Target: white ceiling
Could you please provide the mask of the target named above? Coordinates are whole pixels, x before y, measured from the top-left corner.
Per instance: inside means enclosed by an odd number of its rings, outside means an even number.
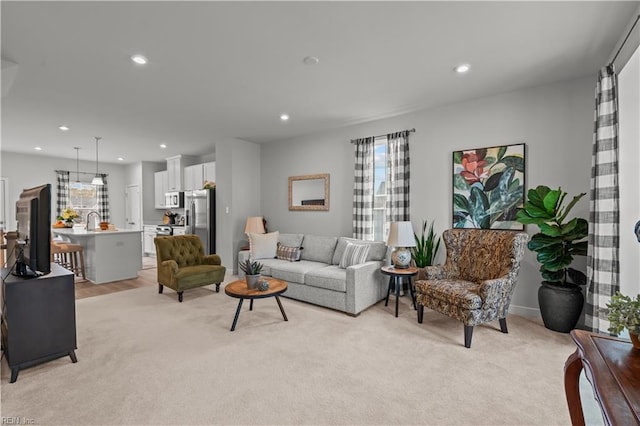
[[[265,143],[521,88],[592,75],[605,64],[640,2],[150,2],[1,2],[3,77],[2,118],[2,150],[37,154],[32,147],[41,146],[40,154],[75,158],[74,146],[81,146],[80,159],[95,159],[95,136],[100,136],[100,162],[116,162],[116,156],[125,156],[125,162],[160,161],[171,155],[213,153],[216,138],[231,137]],[[128,59],[134,52],[148,56],[149,64],[141,68]],[[461,62],[471,63],[471,71],[462,77],[451,70]],[[321,61],[315,66],[303,65],[304,56],[317,56]],[[292,118],[284,124],[278,117],[286,111]],[[66,123],[72,130],[62,133],[56,127]],[[160,142],[170,146],[160,151]]]

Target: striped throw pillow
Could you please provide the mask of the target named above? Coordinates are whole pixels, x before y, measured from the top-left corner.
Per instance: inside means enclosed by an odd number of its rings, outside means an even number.
[[[340,262],[339,265],[340,268],[347,268],[347,267],[363,263],[365,262],[371,245],[365,244],[354,244],[349,242],[347,244]]]
[[[300,260],[302,247],[291,247],[283,245],[278,242],[277,246],[277,250],[276,257],[279,259],[290,261],[292,262]]]

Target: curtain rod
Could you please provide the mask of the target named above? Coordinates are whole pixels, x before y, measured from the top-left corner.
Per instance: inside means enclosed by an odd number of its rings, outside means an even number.
[[[413,133],[417,130],[415,128],[404,130],[410,133]],[[382,136],[386,136],[389,134],[380,134],[382,135],[372,136],[375,138],[384,137]],[[353,143],[357,141],[359,139],[353,139],[349,142]],[[396,132],[391,132],[394,133],[398,133]]]
[[[609,64],[609,66],[613,65],[619,54],[622,50],[634,29],[640,19],[640,15],[638,15],[635,21],[618,50]]]

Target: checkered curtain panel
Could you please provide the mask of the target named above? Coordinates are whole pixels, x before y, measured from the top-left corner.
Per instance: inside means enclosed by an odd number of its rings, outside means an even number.
[[[353,237],[358,239],[369,240],[373,240],[374,236],[373,221],[373,190],[374,168],[374,137],[367,137],[369,138],[358,139],[352,142],[355,148],[355,161],[354,180],[353,203]]]
[[[56,170],[57,181],[56,194],[57,198],[56,207],[56,217],[61,216],[63,210],[70,205],[69,188],[69,171]]]
[[[610,297],[619,289],[619,199],[618,176],[618,121],[617,78],[612,64],[600,70],[595,95],[594,133],[592,155],[588,251],[587,269],[588,287],[585,325],[593,331],[608,333],[609,323],[606,318],[606,304],[610,301]]]
[[[96,186],[97,190],[98,213],[100,214],[101,220],[107,222],[110,220],[109,215],[109,200],[108,193],[107,174],[101,174],[104,184],[100,186]]]
[[[410,169],[409,146],[409,131],[405,131],[387,134],[387,145],[386,190],[387,194],[386,201],[385,215],[387,224],[398,221],[410,221],[410,201],[409,197],[410,187]]]

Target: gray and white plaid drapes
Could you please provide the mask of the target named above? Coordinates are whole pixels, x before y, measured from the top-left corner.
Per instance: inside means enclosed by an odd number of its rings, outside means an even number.
[[[69,171],[56,170],[56,176],[57,180],[56,193],[57,198],[56,207],[56,217],[61,216],[63,210],[70,205],[69,190]]]
[[[606,304],[619,288],[619,199],[618,176],[618,114],[617,77],[612,64],[600,70],[596,87],[595,99],[594,130],[592,158],[588,250],[587,270],[588,284],[587,302],[585,320],[586,328],[603,333],[608,333],[609,324],[606,318]]]
[[[352,142],[355,148],[355,163],[354,178],[353,201],[353,237],[358,239],[369,240],[373,240],[374,236],[373,221],[373,202],[374,156],[374,137],[367,137],[369,138],[358,139]]]
[[[410,221],[410,169],[409,146],[409,130],[387,134],[387,144],[386,191],[387,195],[385,212],[387,224],[398,221]]]
[[[60,216],[64,209],[71,206],[69,191],[69,181],[70,171],[56,170],[57,182],[56,193],[57,197],[56,208],[56,216]],[[101,174],[104,184],[101,186],[96,186],[97,204],[98,213],[100,214],[102,221],[110,221],[110,215],[109,200],[108,193],[107,174]]]
[[[110,218],[109,200],[108,193],[107,174],[100,174],[104,183],[103,185],[96,186],[97,195],[98,211],[100,215],[102,221],[109,222]]]

